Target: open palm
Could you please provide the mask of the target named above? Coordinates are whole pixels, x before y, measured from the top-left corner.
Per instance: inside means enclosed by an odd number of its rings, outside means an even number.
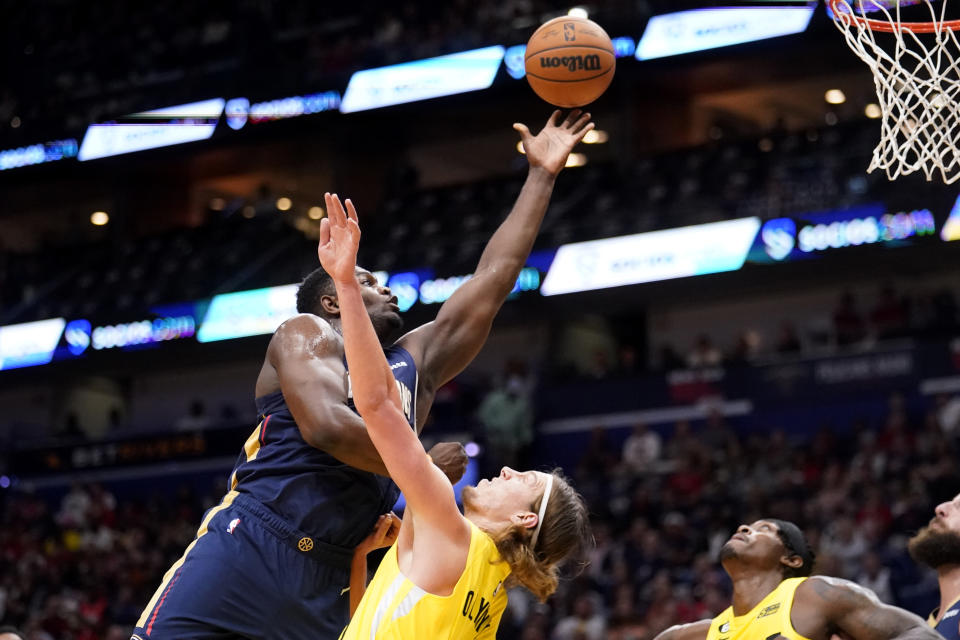
[[[321,221],[318,255],[322,267],[335,281],[342,282],[355,279],[356,258],[361,234],[356,210],[351,200],[346,200],[346,212],[336,194],[324,193],[328,216]]]
[[[512,127],[520,133],[522,143],[529,162],[532,167],[541,167],[553,175],[557,175],[564,166],[571,151],[595,125],[590,121],[591,115],[575,108],[561,121],[561,110],[554,111],[544,128],[535,137],[523,123],[515,123]]]

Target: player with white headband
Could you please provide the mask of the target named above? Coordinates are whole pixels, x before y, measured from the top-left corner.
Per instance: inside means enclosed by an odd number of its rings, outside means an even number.
[[[406,497],[407,505],[398,537],[383,559],[342,638],[494,638],[507,601],[506,587],[521,583],[543,601],[556,590],[559,564],[591,539],[587,511],[583,501],[560,472],[516,471],[504,466],[499,476],[463,489],[464,514],[459,511],[449,479],[434,466],[402,413],[400,394],[364,305],[362,286],[356,275],[356,257],[360,234],[356,211],[349,199],[345,211],[337,196],[326,195],[328,217],[321,222],[319,254],[321,264],[334,281],[339,302],[345,351],[355,405],[364,420],[370,436],[390,474]]]

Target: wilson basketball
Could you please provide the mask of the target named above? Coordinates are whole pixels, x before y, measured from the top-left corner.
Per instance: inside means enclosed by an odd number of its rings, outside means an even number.
[[[593,21],[583,18],[564,16],[546,22],[534,32],[527,44],[525,55],[525,67],[527,80],[536,94],[549,103],[559,107],[568,108],[586,105],[601,96],[610,84],[614,74],[616,62],[612,43],[606,32]]]

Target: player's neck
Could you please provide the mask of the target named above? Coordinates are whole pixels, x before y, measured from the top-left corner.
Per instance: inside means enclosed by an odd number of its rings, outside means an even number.
[[[328,318],[329,325],[334,329],[334,331],[342,337],[343,334],[342,329],[342,320],[338,317]],[[385,337],[380,335],[380,333],[377,333],[378,340],[384,348],[387,346],[385,339]]]
[[[748,613],[767,596],[778,587],[783,580],[782,574],[777,571],[745,569],[744,570],[729,574],[733,583],[733,592],[732,603],[734,616],[740,616]]]
[[[466,519],[488,534],[492,536],[503,527],[501,523],[495,522],[480,510],[468,508],[465,504],[463,515]]]
[[[938,610],[938,618],[943,616],[947,609],[960,598],[960,565],[949,565],[941,567],[937,570],[940,593],[940,606]]]

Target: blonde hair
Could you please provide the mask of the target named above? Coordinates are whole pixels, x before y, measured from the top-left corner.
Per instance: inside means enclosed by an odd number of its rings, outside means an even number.
[[[510,566],[511,574],[507,581],[507,586],[522,585],[530,590],[542,603],[557,590],[559,578],[559,567],[569,561],[582,557],[583,553],[593,542],[587,509],[583,499],[570,484],[560,468],[550,472],[553,477],[553,487],[540,528],[535,548],[530,545],[533,530],[520,524],[513,524],[498,532],[491,534],[503,562]],[[538,513],[543,497],[530,507],[533,512]]]

